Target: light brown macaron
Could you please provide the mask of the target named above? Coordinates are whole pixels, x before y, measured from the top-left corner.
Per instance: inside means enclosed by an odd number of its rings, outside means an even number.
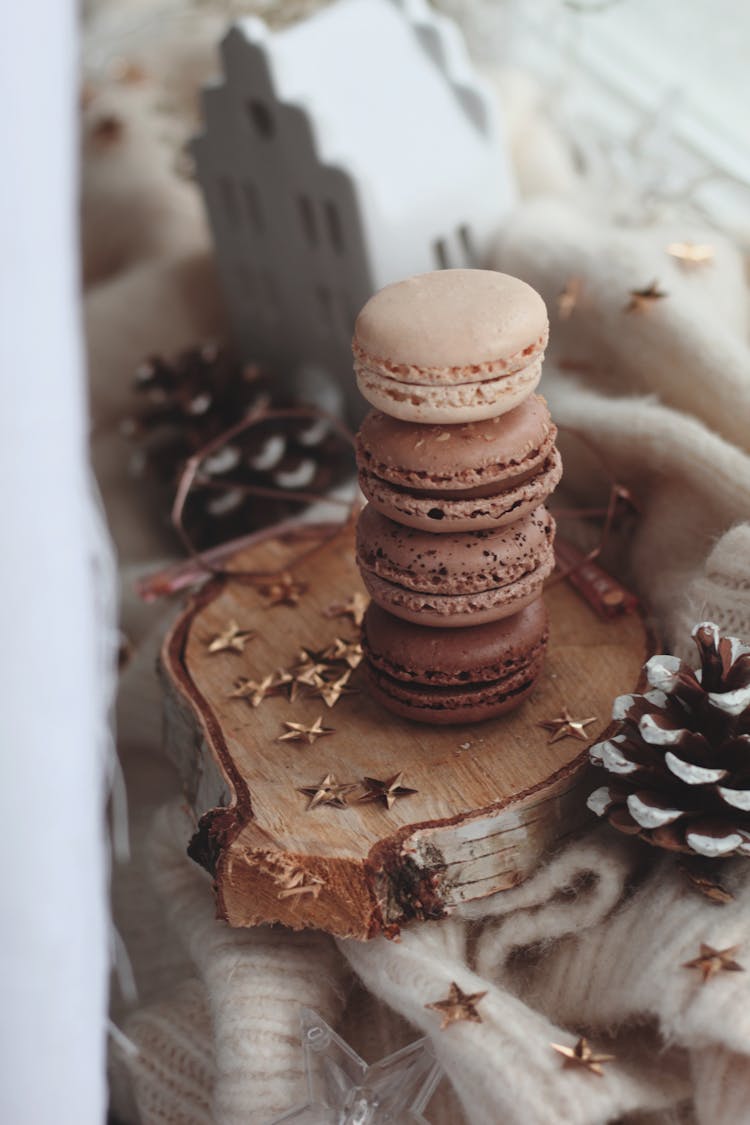
[[[360,486],[367,499],[383,514],[396,522],[437,533],[491,529],[516,521],[544,503],[559,482],[563,470],[555,443],[557,431],[543,397],[533,394],[511,412],[491,419],[460,425],[417,425],[392,418],[379,411],[369,412],[355,440]]]
[[[356,320],[353,344],[354,366],[360,392],[374,407],[394,417],[418,423],[459,423],[494,417],[513,409],[536,388],[540,378],[542,360],[548,337],[548,319],[545,305],[538,293],[522,280],[495,271],[460,269],[426,273],[385,287],[368,300]]]
[[[363,644],[366,670],[372,695],[380,704],[401,717],[426,723],[442,725],[479,722],[505,713],[520,705],[530,692],[541,671],[548,635],[547,615],[542,600],[538,599],[513,617],[468,629],[430,629],[403,622],[370,603],[363,624]]]
[[[435,535],[392,522],[369,504],[361,513],[357,527],[357,561],[365,585],[374,602],[393,615],[413,623],[430,627],[459,628],[495,621],[513,615],[540,596],[544,581],[554,570],[554,520],[543,506],[510,526],[494,531]]]

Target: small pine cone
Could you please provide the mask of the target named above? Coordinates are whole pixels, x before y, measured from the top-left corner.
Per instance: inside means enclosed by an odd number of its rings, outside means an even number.
[[[750,646],[730,637],[721,637],[717,625],[701,622],[691,633],[700,653],[701,669],[696,672],[675,656],[655,655],[643,666],[648,690],[643,693],[617,697],[607,738],[590,748],[591,760],[614,776],[613,782],[594,791],[587,801],[589,808],[624,833],[639,835],[651,844],[671,850],[716,858],[734,854],[750,855]]]

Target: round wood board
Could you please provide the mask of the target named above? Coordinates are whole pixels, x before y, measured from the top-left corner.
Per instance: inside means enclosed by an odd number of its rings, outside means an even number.
[[[369,698],[361,667],[349,681],[357,694],[343,695],[331,709],[319,698],[268,697],[257,707],[228,696],[239,676],[256,680],[294,663],[301,647],[321,649],[336,637],[355,638],[352,621],[326,616],[330,606],[363,589],[354,561],[353,535],[349,529],[290,571],[307,589],[296,606],[272,606],[256,587],[228,578],[212,580],[190,602],[164,643],[161,663],[167,689],[167,746],[178,765],[197,823],[189,854],[213,873],[219,914],[234,926],[276,922],[365,939],[383,931],[392,936],[408,920],[442,917],[458,904],[514,886],[532,872],[543,854],[587,822],[587,743],[569,737],[552,742],[539,722],[557,717],[566,706],[576,718],[597,717],[586,729],[591,742],[608,726],[614,696],[635,689],[642,664],[651,652],[645,622],[635,613],[604,621],[565,583],[553,583],[546,595],[552,633],[544,672],[528,701],[508,716],[466,727],[433,727],[397,719]],[[401,771],[403,784],[419,791],[388,809],[381,803],[358,803],[355,791],[347,808],[324,805],[309,811],[299,787],[316,785],[329,772],[340,782],[360,782],[364,776],[385,779]],[[291,547],[275,538],[234,557],[236,569],[271,570],[287,566]],[[336,732],[313,743],[278,741],[285,719],[310,725],[319,717]],[[232,620],[256,634],[241,652],[209,653],[208,644]]]

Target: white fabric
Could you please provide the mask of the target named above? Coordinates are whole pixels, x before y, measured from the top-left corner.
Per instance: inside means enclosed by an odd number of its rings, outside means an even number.
[[[262,1122],[300,1099],[300,1053],[293,1030],[300,1000],[340,1023],[356,1049],[373,1060],[423,1031],[431,1035],[456,1093],[443,1090],[427,1111],[433,1125],[543,1125],[561,1121],[593,1125],[637,1112],[640,1121],[735,1125],[749,1119],[750,1041],[745,993],[750,974],[724,974],[702,988],[681,963],[697,954],[698,942],[739,943],[750,966],[750,901],[742,862],[729,869],[737,902],[721,909],[689,890],[674,859],[661,859],[603,827],[551,858],[524,886],[468,907],[461,917],[408,929],[399,945],[380,939],[364,945],[264,928],[235,934],[213,919],[209,883],[183,856],[187,829],[173,800],[146,837],[145,825],[178,787],[159,750],[158,692],[151,668],[168,609],[132,611],[132,571],[125,570],[126,624],[137,653],[123,680],[121,747],[136,827],[133,862],[116,873],[116,910],[141,990],[138,1006],[117,1003],[117,1016],[140,1053],[114,1059],[116,1105],[128,1122]],[[750,638],[750,461],[747,436],[750,390],[746,288],[737,247],[677,214],[658,226],[623,229],[606,216],[606,200],[589,198],[564,138],[552,130],[537,104],[501,75],[517,169],[526,200],[499,240],[493,264],[526,278],[540,290],[551,308],[552,342],[543,387],[557,420],[564,424],[565,488],[578,503],[602,502],[608,474],[630,488],[642,509],[629,532],[613,537],[606,562],[645,595],[667,645],[688,656],[690,625],[707,616],[734,633]],[[163,548],[157,526],[137,486],[122,486],[123,451],[115,436],[128,374],[143,349],[191,344],[219,321],[205,229],[194,217],[189,230],[170,225],[162,241],[147,206],[135,218],[138,252],[98,277],[86,295],[95,409],[100,426],[95,452],[124,562],[145,562]],[[204,13],[161,50],[152,26],[126,39],[130,55],[155,69],[147,97],[171,96],[186,132],[190,89],[210,70]],[[102,105],[143,129],[159,131],[158,114],[144,111],[145,92],[103,76],[85,117],[89,129]],[[443,1033],[424,1004],[445,994],[451,979],[470,991],[487,989],[482,1024],[455,1026]],[[619,1057],[602,1079],[564,1068],[549,1042],[571,1043],[582,1030]],[[86,177],[91,205],[126,226],[129,218],[105,166],[118,152],[98,149],[90,153]],[[714,243],[715,261],[688,272],[665,253],[674,239]],[[641,312],[625,312],[630,291],[656,278],[670,296]],[[98,58],[123,9],[108,0],[89,33]],[[555,299],[571,275],[582,279],[581,298],[568,321],[558,318]],[[185,185],[159,176],[159,209],[185,204]],[[130,175],[143,176],[137,145],[128,151]],[[351,967],[369,991],[354,989],[343,1006]],[[569,429],[579,431],[596,451],[593,460]],[[163,315],[146,315],[159,298]]]
[[[0,91],[5,109],[0,120],[3,179],[0,225],[3,265],[0,287],[0,367],[3,389],[0,442],[3,526],[1,565],[3,585],[0,737],[5,763],[0,805],[6,852],[3,904],[3,953],[0,959],[0,1120],[17,1125],[97,1125],[106,1114],[105,1053],[109,933],[104,815],[108,704],[114,665],[113,567],[88,476],[85,396],[79,318],[77,255],[77,97],[76,4],[61,0],[53,4],[28,3],[6,6],[0,52]]]

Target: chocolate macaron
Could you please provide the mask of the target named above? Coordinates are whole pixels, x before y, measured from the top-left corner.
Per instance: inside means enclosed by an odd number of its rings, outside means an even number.
[[[384,287],[365,304],[356,321],[353,345],[355,371],[360,392],[378,410],[408,422],[456,424],[494,417],[516,408],[538,385],[548,334],[547,308],[538,293],[523,281],[492,270],[443,270],[421,275]]]
[[[416,625],[443,628],[475,626],[509,617],[540,597],[543,583],[554,569],[554,520],[543,506],[510,525],[497,530],[437,535],[390,521],[370,504],[361,513],[357,528],[357,561],[366,587],[374,602],[390,613]]]
[[[389,710],[402,717],[432,724],[472,723],[495,717],[518,706],[530,692],[540,671],[547,642],[547,616],[543,602],[538,599],[513,617],[465,630],[426,628],[400,621],[373,604],[369,606],[363,623],[363,644],[370,687],[374,698]]]
[[[542,505],[561,479],[562,465],[555,443],[557,431],[542,396],[532,395],[512,411],[491,419],[459,425],[413,425],[374,410],[366,417],[357,436],[356,447],[360,486],[370,503],[383,514],[400,523],[436,533],[493,529],[515,521]]]

